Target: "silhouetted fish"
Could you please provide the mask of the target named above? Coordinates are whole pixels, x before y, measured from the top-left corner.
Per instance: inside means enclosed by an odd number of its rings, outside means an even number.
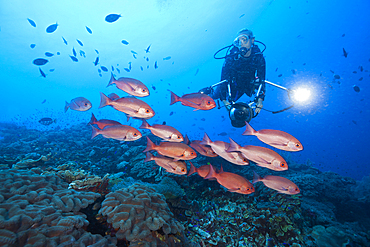
[[[222,132],[217,135],[221,136],[226,136],[228,134],[226,132]]]
[[[67,45],[68,45],[68,44],[64,37],[62,35],[63,42]]]
[[[363,77],[361,77],[360,76],[359,81],[362,81],[363,79]]]
[[[92,34],[92,30],[88,27],[86,25],[86,31],[87,29],[88,33]]]
[[[129,64],[129,70],[131,70],[132,66],[130,61]]]
[[[46,75],[41,69],[40,67],[39,70],[41,74],[45,79],[46,77]]]
[[[77,54],[74,48],[74,46],[72,50],[74,56],[76,57]]]
[[[40,103],[43,104],[46,102],[46,99],[45,99]]]
[[[153,84],[152,86],[153,90],[156,90],[156,88]]]
[[[125,71],[129,72],[131,71],[127,68],[124,68]]]
[[[33,62],[33,64],[40,66],[44,65],[49,62],[48,61],[48,60],[41,58],[37,58],[39,59],[34,59]]]
[[[128,41],[124,40],[120,41],[125,45],[128,45],[130,43]]]
[[[109,22],[110,23],[117,21],[121,16],[122,15],[116,14],[110,14],[105,17],[105,21]]]
[[[199,70],[199,69],[198,67],[194,75],[195,76],[198,74]]]
[[[51,57],[55,54],[49,52],[45,52],[45,54],[47,57]]]
[[[47,33],[52,33],[57,29],[58,25],[57,23],[55,24],[49,25],[46,30]]]
[[[348,55],[348,51],[347,53],[346,50],[343,48],[342,47],[343,51],[343,55],[346,59]]]
[[[131,53],[136,54],[138,53],[136,52],[132,50],[131,49]]]
[[[32,20],[28,18],[27,17],[28,22],[34,27],[36,27],[36,23]]]
[[[108,70],[105,66],[101,66],[102,71],[107,72]]]
[[[75,40],[80,44],[78,45],[83,46],[83,43],[77,39]]]
[[[362,73],[364,69],[363,70],[363,66],[360,65],[359,68]]]
[[[33,49],[36,45],[35,44],[31,44],[30,47]]]
[[[85,59],[86,56],[84,51],[80,50],[79,53],[81,57],[82,55]]]
[[[246,15],[244,14],[243,14],[238,17],[241,18]]]
[[[136,60],[137,58],[135,54],[134,53],[133,56]]]
[[[158,68],[157,61],[156,61],[154,65],[154,68],[157,69]]]
[[[98,72],[101,73],[102,72],[101,69],[98,69]]]
[[[342,37],[345,37],[345,34],[342,34]]]
[[[282,74],[279,74],[278,77],[282,77]]]
[[[143,72],[143,67],[141,65],[140,67]]]
[[[151,46],[150,44],[145,51],[147,53],[151,52],[149,50]]]
[[[75,56],[71,56],[69,57],[73,60],[71,61],[78,62],[78,60]]]
[[[353,88],[355,92],[360,92],[360,88],[358,86],[354,85]]]
[[[166,56],[168,57],[163,58],[163,60],[167,60],[171,59],[171,56]]]
[[[340,75],[335,74],[333,75],[334,79],[340,79],[341,78]]]
[[[43,118],[38,121],[40,124],[41,124],[46,126],[52,124],[52,123],[56,123],[56,119],[54,120],[50,118]]]
[[[114,71],[114,67],[112,66],[111,65],[112,71]]]
[[[99,51],[95,49],[96,53],[99,54]]]
[[[119,74],[120,72],[120,71],[117,67],[116,69],[118,72]]]
[[[48,71],[52,72],[56,70],[55,69],[51,69]]]
[[[60,52],[57,52],[57,55],[60,55]]]
[[[147,56],[146,61],[149,61],[149,58]]]
[[[99,61],[99,57],[97,57],[94,63],[94,64],[96,67]]]

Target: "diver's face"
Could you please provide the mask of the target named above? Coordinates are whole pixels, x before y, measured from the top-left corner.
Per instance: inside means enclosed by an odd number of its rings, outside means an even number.
[[[243,47],[247,49],[250,49],[253,43],[254,39],[255,38],[250,38],[249,36],[245,35],[239,35],[234,41],[234,45],[238,47],[239,49]]]

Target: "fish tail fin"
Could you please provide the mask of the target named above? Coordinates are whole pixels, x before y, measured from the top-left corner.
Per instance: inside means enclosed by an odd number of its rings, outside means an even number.
[[[193,163],[189,161],[189,162],[191,166],[190,170],[187,176],[193,175],[192,174],[197,172],[197,168],[192,164]]]
[[[253,179],[252,184],[256,183],[260,181],[262,181],[262,179],[254,170],[253,172]]]
[[[210,168],[209,172],[206,177],[203,178],[205,179],[209,179],[216,178],[217,173],[215,172],[214,168],[210,163]]]
[[[219,173],[223,173],[224,172],[222,164],[219,172]]]
[[[151,127],[144,118],[143,120],[142,118],[142,123],[140,127],[138,128],[143,129],[149,129]]]
[[[110,104],[111,102],[111,101],[104,93],[100,92],[101,98],[100,104],[99,108],[101,108]]]
[[[111,85],[116,83],[116,80],[113,74],[114,73],[111,73],[111,77],[109,82],[107,86],[107,87]]]
[[[201,144],[206,145],[210,145],[212,142],[206,133],[205,132],[203,139],[200,143]]]
[[[65,113],[67,111],[69,107],[69,104],[66,100],[64,109]]]
[[[241,134],[244,135],[255,135],[257,131],[254,130],[248,122],[246,122],[246,130]]]
[[[149,153],[151,152],[146,152],[146,157],[144,161],[145,162],[151,161],[155,159],[154,158],[153,154]]]
[[[235,142],[235,141],[230,138],[229,137],[230,143],[230,144],[227,150],[225,151],[228,152],[236,152],[240,150],[240,145]]]
[[[93,126],[91,126],[92,128],[92,134],[91,139],[92,139],[98,135],[101,133],[99,133],[100,131],[98,129]]]
[[[190,144],[190,141],[187,135],[187,133],[184,138],[184,143],[188,145]]]
[[[147,152],[153,150],[155,150],[156,145],[150,140],[148,136],[147,137],[147,146],[145,150],[142,152]]]
[[[180,101],[180,97],[179,97],[171,91],[170,90],[171,96],[171,100],[170,105],[171,105],[179,101]]]
[[[88,124],[93,125],[91,124],[95,124],[97,121],[97,120],[93,113],[92,114],[91,119]]]

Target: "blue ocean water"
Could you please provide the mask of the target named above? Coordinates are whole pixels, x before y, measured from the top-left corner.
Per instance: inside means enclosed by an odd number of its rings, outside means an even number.
[[[111,72],[118,76],[137,78],[149,87],[151,95],[144,100],[156,111],[155,117],[147,121],[151,124],[165,121],[193,139],[200,139],[205,132],[214,140],[228,141],[228,136],[243,145],[248,144],[262,145],[256,137],[242,136],[244,128],[238,129],[232,127],[225,109],[214,109],[210,111],[195,111],[178,103],[170,106],[170,90],[179,95],[196,92],[201,88],[217,83],[220,79],[223,60],[215,60],[213,56],[216,51],[232,43],[238,31],[243,28],[251,28],[257,40],[267,45],[265,53],[268,80],[289,88],[305,85],[313,90],[312,97],[308,105],[298,105],[287,111],[278,114],[262,111],[250,124],[256,129],[276,129],[288,132],[300,140],[305,148],[302,152],[288,154],[296,162],[309,162],[323,171],[331,171],[360,180],[370,172],[368,147],[370,119],[369,101],[370,61],[370,49],[368,45],[370,20],[367,14],[370,6],[369,1],[338,1],[298,0],[280,1],[276,0],[234,1],[209,0],[202,1],[150,0],[128,1],[37,1],[26,3],[19,0],[0,2],[0,74],[1,82],[0,99],[1,111],[0,120],[43,130],[58,128],[67,128],[75,124],[89,122],[92,111],[98,119],[109,118],[125,123],[125,116],[111,108],[98,109],[100,98],[99,93],[120,93],[114,86],[107,87]],[[268,85],[264,107],[269,110],[279,110],[292,104],[285,91]],[[93,108],[86,112],[64,111],[64,103],[76,97],[85,97],[92,102]],[[57,118],[57,123],[47,126],[40,125],[38,121],[44,117]],[[108,14],[122,15],[119,19],[111,23],[104,20]],[[48,59],[48,64],[37,66],[31,62],[38,58]],[[47,33],[46,27],[58,23],[55,32]],[[131,126],[138,127],[142,122],[138,120],[130,120]],[[77,63],[72,60],[73,48],[76,52]],[[109,72],[97,72],[104,65]],[[354,84],[360,88],[359,93],[354,90]],[[46,52],[53,53],[51,57],[45,56]],[[29,22],[28,18],[35,22],[35,27]],[[343,48],[349,54],[343,57]],[[99,56],[99,65],[93,65]],[[224,131],[228,135],[218,135]],[[334,79],[335,74],[341,79]]]

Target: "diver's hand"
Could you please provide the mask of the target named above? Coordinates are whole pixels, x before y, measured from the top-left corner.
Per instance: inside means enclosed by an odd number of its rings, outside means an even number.
[[[255,111],[256,114],[259,114],[263,106],[263,99],[259,98],[258,99],[258,100]]]
[[[229,101],[225,100],[222,100],[222,101],[224,105],[228,112],[229,110],[230,112],[230,110],[232,106]]]

